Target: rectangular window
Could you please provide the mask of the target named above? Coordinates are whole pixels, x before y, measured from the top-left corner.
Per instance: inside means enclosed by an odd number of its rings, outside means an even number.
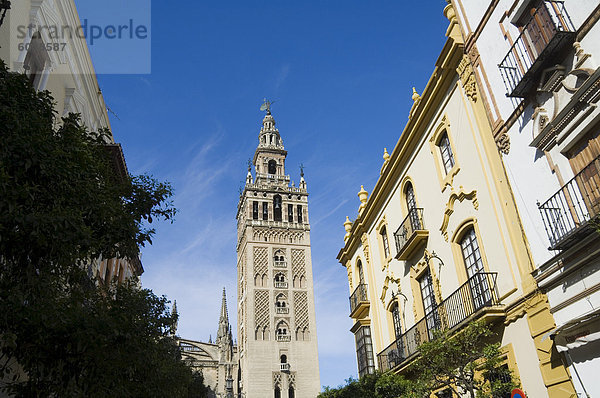
[[[374,359],[371,336],[371,331],[369,326],[363,326],[358,329],[355,335],[359,376],[359,378],[367,374],[371,374],[375,372]]]
[[[263,202],[262,205],[263,216],[263,220],[267,221],[268,219],[268,204],[267,202]]]
[[[253,212],[252,216],[253,220],[258,220],[259,216],[258,203],[257,201],[253,201]]]
[[[384,255],[386,259],[388,258],[390,254],[388,238],[386,230],[386,229],[385,225],[380,231],[380,233],[382,240],[384,252]]]
[[[302,223],[303,221],[302,214],[303,210],[302,209],[302,205],[297,205],[297,221],[298,223]]]
[[[293,206],[292,204],[288,204],[288,220],[289,222],[293,222]]]

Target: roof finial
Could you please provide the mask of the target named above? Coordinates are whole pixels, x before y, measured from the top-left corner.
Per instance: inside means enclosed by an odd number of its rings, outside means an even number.
[[[271,114],[270,106],[276,101],[269,101],[265,96],[264,101],[265,102],[261,105],[260,110],[262,111],[266,111],[266,114],[269,115]]]
[[[300,173],[301,177],[304,177],[304,165],[301,163],[299,167],[300,167]]]
[[[416,101],[421,99],[420,95],[417,92],[415,87],[414,86],[412,90],[413,92],[412,97],[413,101],[417,102]]]

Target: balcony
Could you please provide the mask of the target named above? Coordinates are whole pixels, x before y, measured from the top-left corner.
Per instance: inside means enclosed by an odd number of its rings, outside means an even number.
[[[388,371],[404,363],[418,354],[418,347],[423,343],[432,339],[436,331],[457,329],[469,321],[480,317],[500,304],[496,283],[497,273],[478,273],[469,278],[465,283],[428,313],[413,326],[400,336],[390,345],[377,355],[379,370]]]
[[[525,97],[534,87],[544,69],[557,63],[559,55],[567,49],[571,49],[576,36],[576,32],[567,12],[563,1],[549,0],[544,0],[532,16],[527,24],[521,28],[521,33],[499,66],[500,71],[507,90],[507,97]]]
[[[291,337],[292,336],[288,335],[281,334],[276,336],[276,341],[281,342],[289,342],[291,341]]]
[[[274,261],[274,267],[277,268],[285,268],[287,267],[287,263],[284,261]]]
[[[280,366],[280,371],[283,372],[289,372],[290,370],[290,364],[286,363],[281,363]]]
[[[276,288],[283,289],[287,289],[288,287],[288,282],[276,282],[278,281],[274,282],[274,287]]]
[[[579,173],[543,204],[538,205],[550,243],[549,250],[562,250],[567,248],[582,237],[595,229],[594,222],[600,213],[600,156],[589,164]]]
[[[289,312],[289,307],[276,307],[276,314],[288,314]]]
[[[408,214],[394,234],[397,252],[396,258],[399,260],[407,260],[419,246],[427,240],[428,236],[428,231],[425,229],[423,221],[423,208],[414,208],[409,210]]]
[[[367,295],[367,284],[359,284],[350,297],[350,311],[351,309],[350,317],[358,319],[362,318],[368,314],[370,305]]]

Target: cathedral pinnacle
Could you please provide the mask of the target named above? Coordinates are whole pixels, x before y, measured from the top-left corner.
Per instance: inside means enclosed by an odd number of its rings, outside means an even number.
[[[221,322],[225,321],[229,327],[228,315],[227,312],[226,293],[225,287],[224,289],[223,287],[222,303],[220,319],[220,323]]]

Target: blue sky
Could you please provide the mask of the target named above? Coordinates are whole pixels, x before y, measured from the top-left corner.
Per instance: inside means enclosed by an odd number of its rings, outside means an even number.
[[[442,13],[446,1],[432,0],[420,2],[396,1],[276,1],[174,2],[154,1],[151,8],[152,74],[142,75],[99,75],[99,83],[111,115],[114,138],[122,144],[131,173],[148,173],[173,184],[175,205],[179,210],[175,224],[160,224],[153,245],[143,250],[143,285],[176,300],[180,311],[179,334],[184,337],[204,341],[216,334],[222,286],[227,288],[231,322],[236,324],[236,238],[235,217],[239,189],[245,177],[247,160],[255,152],[263,114],[258,110],[264,96],[276,101],[272,110],[288,153],[287,172],[298,183],[300,162],[304,164],[308,186],[321,384],[334,386],[357,374],[354,341],[350,328],[347,276],[335,257],[343,244],[345,216],[356,217],[360,184],[370,191],[378,178],[384,146],[391,152],[407,119],[413,86],[422,92],[445,40],[447,22]]]

